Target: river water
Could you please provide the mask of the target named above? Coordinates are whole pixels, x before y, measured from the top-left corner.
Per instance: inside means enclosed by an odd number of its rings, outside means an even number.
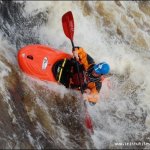
[[[102,149],[110,148],[119,149],[128,148],[126,149],[137,148],[150,148],[150,81],[150,9],[150,1],[67,1],[0,1],[0,96],[0,148],[3,149],[26,149],[56,148],[71,149],[87,149],[91,148]],[[94,125],[94,135],[89,134],[84,125],[84,120],[83,105],[80,93],[75,91],[66,89],[64,86],[37,80],[23,74],[18,65],[17,58],[17,53],[20,48],[29,44],[43,44],[71,54],[71,46],[70,42],[65,36],[62,27],[61,16],[68,11],[72,11],[75,22],[75,30],[74,41],[76,46],[82,47],[94,58],[96,62],[107,61],[111,67],[111,76],[104,80],[102,89],[100,93],[100,99],[95,106],[88,105],[88,110]]]

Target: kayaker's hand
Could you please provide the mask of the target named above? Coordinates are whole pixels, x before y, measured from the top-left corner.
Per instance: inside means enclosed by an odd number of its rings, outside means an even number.
[[[90,94],[91,93],[90,89],[87,89],[83,91],[87,94]]]
[[[78,48],[75,48],[73,52],[73,55],[77,61],[79,61],[78,50]]]
[[[91,103],[92,103],[96,104],[97,100],[98,102],[99,96],[98,94],[91,94],[91,91],[87,90],[83,91],[85,92],[83,95],[83,99]]]
[[[84,91],[83,98],[85,101],[88,101],[88,96],[90,95],[91,91],[89,89],[85,89]]]

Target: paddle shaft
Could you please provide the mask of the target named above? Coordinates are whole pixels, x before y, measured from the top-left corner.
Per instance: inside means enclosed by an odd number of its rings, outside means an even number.
[[[79,73],[80,75],[79,67],[78,63],[75,57],[74,57],[76,64],[78,75],[78,80],[80,84],[80,90],[83,95],[84,92],[82,87],[82,83],[80,77]],[[73,40],[70,39],[72,46],[74,52],[75,48]]]
[[[71,40],[71,42],[73,50],[73,52],[75,48],[73,40]]]

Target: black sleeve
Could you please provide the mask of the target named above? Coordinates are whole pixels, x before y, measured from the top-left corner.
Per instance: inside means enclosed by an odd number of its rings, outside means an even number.
[[[99,92],[102,86],[102,82],[99,82],[99,81],[95,83],[96,85],[96,90]]]
[[[95,62],[93,58],[88,54],[87,53],[87,58],[88,64],[94,64]]]

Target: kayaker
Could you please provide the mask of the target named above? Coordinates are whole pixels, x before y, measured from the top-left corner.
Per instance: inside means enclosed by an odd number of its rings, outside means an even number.
[[[108,74],[110,70],[110,66],[106,62],[102,62],[98,64],[95,64],[95,62],[93,58],[89,55],[86,53],[84,49],[80,47],[76,47],[73,53],[74,56],[81,66],[79,70],[80,70],[80,82],[82,82],[82,87],[84,91],[86,94],[86,98],[90,103],[91,104],[96,104],[99,98],[99,93],[102,86],[102,82],[104,78],[104,75]],[[78,73],[76,70],[76,75],[74,72],[73,76],[70,81],[71,82],[70,84],[71,86],[80,85],[78,80],[77,79]]]
[[[75,47],[75,49],[73,52],[75,59],[64,59],[57,62],[54,66],[54,74],[57,74],[56,79],[57,81],[66,86],[66,88],[69,88],[81,90],[81,85],[84,92],[85,99],[89,101],[89,103],[95,105],[99,98],[99,93],[101,88],[103,79],[104,79],[104,75],[108,74],[110,70],[110,69],[109,65],[105,62],[102,62],[98,64],[95,64],[95,62],[93,58],[89,55],[87,54],[83,48],[79,47]],[[77,62],[78,64],[79,71],[77,68]],[[79,79],[80,76],[80,81]]]

